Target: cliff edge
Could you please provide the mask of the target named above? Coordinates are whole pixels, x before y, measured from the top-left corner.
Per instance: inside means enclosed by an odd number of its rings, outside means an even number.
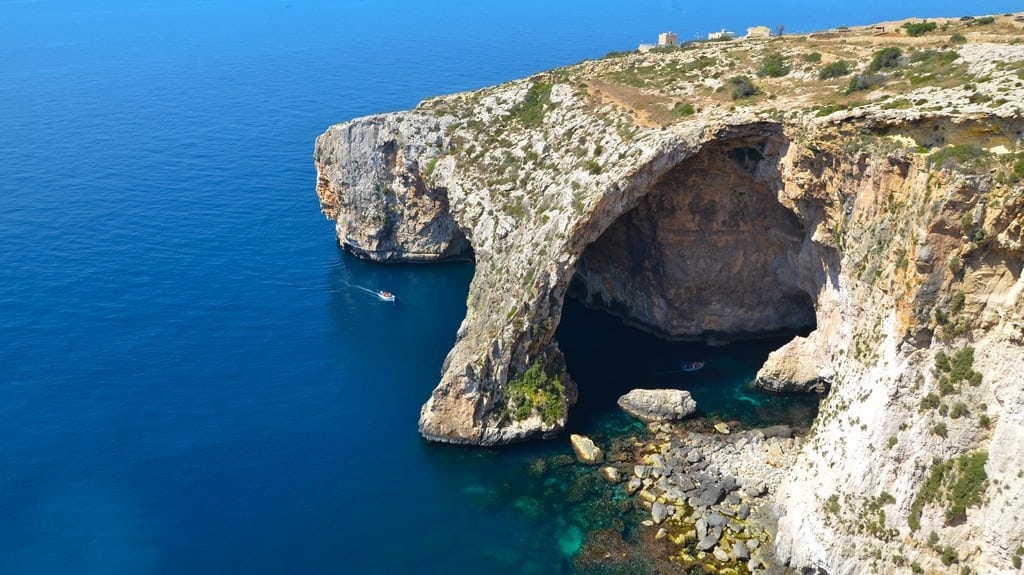
[[[812,330],[772,354],[757,380],[764,389],[828,392],[813,428],[775,497],[779,528],[774,554],[792,568],[821,568],[831,573],[943,571],[955,563],[978,572],[1010,572],[1020,565],[1023,550],[1024,431],[1022,267],[1024,263],[1024,46],[1014,41],[1024,29],[1021,16],[888,24],[882,35],[873,27],[769,39],[688,44],[678,49],[613,55],[483,90],[425,100],[415,110],[362,118],[330,127],[316,142],[317,193],[342,245],[360,257],[381,261],[429,261],[471,257],[476,263],[467,312],[436,388],[421,411],[420,430],[429,440],[482,446],[554,434],[563,427],[577,392],[553,337],[570,284],[579,297],[655,334],[671,337],[734,337],[797,328]]]

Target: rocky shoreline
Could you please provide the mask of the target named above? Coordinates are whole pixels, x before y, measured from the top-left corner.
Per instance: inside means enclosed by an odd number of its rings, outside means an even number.
[[[641,522],[638,537],[642,553],[654,555],[647,560],[678,572],[691,572],[696,567],[707,573],[742,573],[783,572],[771,552],[776,522],[771,503],[774,487],[779,484],[803,443],[802,431],[785,426],[722,433],[708,422],[695,421],[684,424],[650,422],[644,435],[614,439],[607,447],[607,465],[594,470],[607,482],[615,485],[639,507],[647,508],[650,516]],[[611,554],[605,560],[635,562],[628,553]],[[735,429],[736,425],[718,423],[716,428]],[[607,572],[619,572],[611,565]]]

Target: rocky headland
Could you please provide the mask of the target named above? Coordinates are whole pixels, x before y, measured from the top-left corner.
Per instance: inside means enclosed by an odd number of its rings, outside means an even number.
[[[811,330],[772,354],[756,381],[767,390],[825,393],[815,424],[801,440],[743,434],[667,438],[621,475],[639,480],[665,541],[680,543],[669,552],[726,556],[725,569],[752,570],[770,563],[809,573],[1006,573],[1019,571],[1024,549],[1024,386],[1019,367],[1024,364],[1024,184],[1024,16],[1004,16],[909,22],[766,39],[688,44],[676,49],[617,54],[482,90],[425,100],[415,110],[367,117],[332,126],[316,141],[317,190],[324,213],[337,221],[338,240],[351,253],[377,261],[475,260],[467,312],[436,388],[423,407],[419,430],[429,440],[488,446],[555,434],[563,428],[577,393],[554,336],[569,287],[589,304],[663,337],[730,339],[799,328]],[[766,492],[752,497],[744,474],[763,478]],[[718,486],[694,496],[683,481]],[[760,526],[739,517],[744,504]]]

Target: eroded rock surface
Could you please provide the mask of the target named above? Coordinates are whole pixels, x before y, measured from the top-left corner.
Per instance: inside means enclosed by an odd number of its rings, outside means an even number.
[[[342,246],[361,257],[377,261],[431,261],[468,257],[470,246],[451,214],[446,191],[425,181],[419,162],[424,149],[439,137],[450,121],[415,114],[390,114],[365,118],[332,127],[317,139],[315,159],[318,168],[317,191],[324,214],[337,222],[337,236]]]

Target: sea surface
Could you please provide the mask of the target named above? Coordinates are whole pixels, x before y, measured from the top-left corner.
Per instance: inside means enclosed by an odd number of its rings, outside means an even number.
[[[361,115],[410,107],[427,96],[480,87],[635,46],[670,28],[686,39],[716,29],[781,24],[792,32],[911,16],[1004,12],[1021,8],[1017,1],[925,1],[836,3],[781,1],[748,6],[682,1],[615,2],[600,0],[556,2],[215,0],[0,0],[0,574],[444,573],[448,574],[565,573],[588,530],[608,523],[597,488],[566,460],[565,440],[495,451],[428,445],[416,433],[418,410],[432,389],[463,314],[472,265],[379,266],[355,260],[340,252],[314,197],[313,140],[327,125]],[[692,389],[706,417],[758,422],[809,417],[807,407],[785,398],[766,398],[745,389],[758,364],[781,340],[711,348],[646,339],[607,317],[569,305],[559,336],[583,395],[571,427],[607,438],[634,425],[614,409],[614,397],[632,386],[652,381]],[[704,372],[672,373],[679,360],[706,359]],[[382,303],[360,288],[395,291],[397,303]]]

